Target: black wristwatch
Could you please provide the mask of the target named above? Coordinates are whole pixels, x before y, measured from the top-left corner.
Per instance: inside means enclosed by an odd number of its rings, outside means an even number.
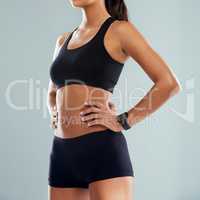
[[[123,112],[125,113],[122,113],[118,115],[117,116],[117,120],[122,126],[125,130],[127,130],[131,128],[131,127],[128,123],[127,118],[128,120],[128,112]]]

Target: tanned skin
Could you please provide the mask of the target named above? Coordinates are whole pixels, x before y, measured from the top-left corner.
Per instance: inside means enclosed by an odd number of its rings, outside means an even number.
[[[179,82],[170,68],[158,54],[150,46],[132,22],[117,20],[111,24],[106,33],[104,40],[104,44],[107,51],[114,60],[124,63],[129,58],[134,59],[150,78],[154,84],[144,97],[134,106],[128,110],[128,123],[133,126],[155,111],[169,99],[180,91],[181,87]],[[97,131],[104,130],[108,128],[116,132],[124,130],[115,118],[118,113],[115,105],[110,100],[112,94],[108,91],[90,86],[74,84],[65,86],[57,90],[53,82],[50,80],[48,89],[47,104],[51,118],[51,126],[55,131],[55,133],[58,137],[67,138],[75,137]],[[49,187],[49,200],[133,200],[133,188],[134,177],[120,177],[97,181],[90,184],[88,189],[76,188],[59,188]],[[105,7],[103,0],[70,0],[72,7],[79,7],[82,12],[82,20],[77,31],[76,30],[67,47],[69,49],[74,49],[87,43],[95,35],[103,21],[110,16]],[[59,35],[56,41],[56,45],[54,53],[53,60],[55,59],[66,38],[70,35],[69,31]]]

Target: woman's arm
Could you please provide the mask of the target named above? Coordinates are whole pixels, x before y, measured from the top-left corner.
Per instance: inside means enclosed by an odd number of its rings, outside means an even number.
[[[120,47],[120,52],[124,52],[122,54],[124,58],[130,57],[136,61],[155,84],[152,87],[142,99],[133,107],[128,111],[128,124],[132,126],[146,117],[156,110],[163,104],[171,97],[180,91],[181,87],[173,72],[169,67],[163,60],[150,46],[144,38],[135,27],[131,22],[123,21],[119,20],[114,28],[115,36]],[[116,114],[116,112],[113,113],[108,106],[103,105],[100,103],[95,101],[86,102],[87,105],[91,105],[91,107],[87,108],[83,111],[80,114],[83,121],[87,122],[88,126],[101,125],[105,126],[110,129],[114,131],[120,131],[124,129],[118,121]]]
[[[49,82],[49,83],[47,95],[47,106],[50,116],[53,116],[55,111],[56,111],[56,88],[54,84],[50,79]]]
[[[121,45],[123,52],[128,56],[132,58],[141,66],[144,71],[150,78],[154,83],[153,87],[149,90],[145,96],[133,107],[128,111],[128,122],[131,127],[136,123],[140,121],[150,114],[156,110],[171,97],[178,92],[181,88],[180,84],[172,71],[169,67],[163,60],[150,46],[141,34],[137,30],[135,26],[130,22],[120,21],[116,31],[118,35]]]
[[[49,82],[47,96],[47,106],[51,119],[51,127],[54,128],[56,127],[57,116],[56,99],[56,94],[57,90],[55,85],[51,80],[50,78]],[[55,47],[53,55],[53,62],[54,60],[57,56],[61,47],[62,43],[63,45],[64,39],[64,35],[61,35],[57,38]]]
[[[50,115],[53,113],[51,112],[56,110],[56,87],[55,85],[51,80],[50,78],[49,83],[47,97],[47,105]],[[70,32],[66,32],[62,34],[57,37],[54,51],[53,56],[52,62],[54,61],[58,54],[64,42],[66,37],[68,37],[69,33]]]

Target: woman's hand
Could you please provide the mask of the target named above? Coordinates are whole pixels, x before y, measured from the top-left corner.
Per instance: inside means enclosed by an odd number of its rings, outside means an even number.
[[[58,121],[57,116],[57,110],[53,110],[51,114],[51,117],[50,126],[52,129],[56,129],[57,127],[57,119]]]
[[[102,125],[116,132],[123,130],[123,128],[117,121],[117,117],[116,119],[117,113],[114,103],[109,102],[108,105],[105,105],[97,101],[87,101],[89,102],[85,102],[86,107],[87,106],[80,114],[82,122],[83,121],[87,123],[89,127],[95,125]]]

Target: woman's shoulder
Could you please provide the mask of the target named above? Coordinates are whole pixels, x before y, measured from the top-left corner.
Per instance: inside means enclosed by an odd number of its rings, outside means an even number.
[[[143,36],[139,30],[136,26],[135,23],[129,20],[116,20],[116,22],[113,27],[114,33],[116,34],[114,34],[118,39],[121,44],[124,44],[123,47],[126,46],[135,46],[137,40],[137,44],[142,43],[144,44],[143,41],[144,41],[144,37]]]
[[[115,32],[116,33],[121,33],[126,32],[131,30],[136,29],[136,28],[133,22],[129,20],[128,21],[126,20],[120,20],[116,19],[113,24],[113,29]]]
[[[136,27],[132,21],[128,20],[129,21],[125,20],[122,20],[116,19],[113,23],[111,27],[112,36],[113,34],[118,40],[122,39],[122,40],[126,37],[130,37],[130,35],[133,36],[133,32],[134,33],[138,32],[136,28]]]
[[[58,47],[61,47],[64,43],[64,42],[68,36],[69,36],[71,32],[64,32],[60,34],[59,34],[56,39],[56,43]]]

